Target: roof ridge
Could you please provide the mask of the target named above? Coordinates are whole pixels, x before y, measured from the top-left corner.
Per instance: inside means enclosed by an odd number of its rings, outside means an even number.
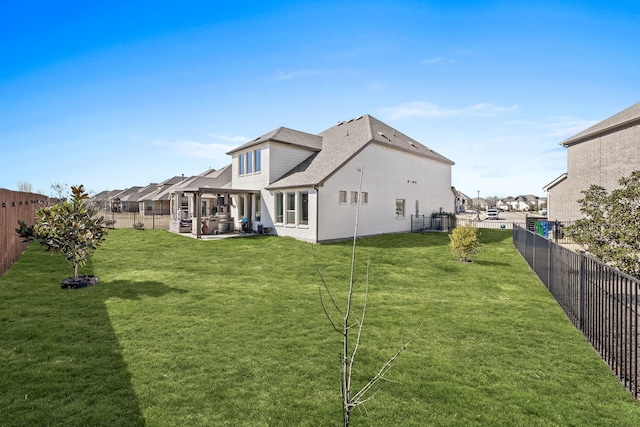
[[[622,129],[629,126],[633,126],[640,123],[640,102],[639,102],[603,120],[588,128],[561,142],[561,145],[566,147],[572,145]]]

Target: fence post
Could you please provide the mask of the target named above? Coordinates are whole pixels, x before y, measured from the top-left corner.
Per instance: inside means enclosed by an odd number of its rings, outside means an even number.
[[[581,331],[584,331],[584,311],[585,279],[585,270],[586,259],[584,250],[580,250],[579,253],[580,257],[579,268],[579,327]]]
[[[552,246],[553,246],[551,242],[548,242],[548,246],[547,244],[548,249],[547,254],[548,254],[547,265],[547,281],[546,285],[547,289],[551,289],[551,285],[553,265]]]

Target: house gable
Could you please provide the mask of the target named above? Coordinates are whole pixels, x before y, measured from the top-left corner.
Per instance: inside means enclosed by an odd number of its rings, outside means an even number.
[[[318,134],[322,137],[322,149],[312,158],[306,159],[291,170],[280,179],[272,183],[268,189],[305,186],[310,187],[320,185],[369,144],[375,143],[414,155],[431,159],[450,166],[454,164],[452,161],[369,115],[364,115],[357,118],[340,123]]]
[[[583,191],[591,185],[599,185],[610,191],[617,187],[619,179],[640,168],[640,102],[565,140],[562,144],[567,150],[567,172],[543,188],[548,192],[548,214],[550,218],[566,221],[575,220],[583,216],[578,201],[583,195]]]

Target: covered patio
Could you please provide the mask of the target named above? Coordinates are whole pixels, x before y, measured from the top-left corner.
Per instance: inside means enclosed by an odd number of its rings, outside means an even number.
[[[251,221],[250,214],[242,218],[235,218],[231,216],[233,207],[235,207],[233,199],[242,196],[255,194],[257,190],[246,190],[223,188],[199,187],[174,188],[170,193],[170,210],[171,214],[170,231],[178,233],[189,233],[198,238],[232,234],[238,232],[248,232],[251,228]],[[245,212],[252,212],[251,197],[246,197]]]

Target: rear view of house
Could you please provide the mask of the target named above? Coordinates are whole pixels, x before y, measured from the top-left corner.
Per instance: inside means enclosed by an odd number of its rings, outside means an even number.
[[[228,152],[231,157],[230,183],[202,186],[174,187],[173,195],[195,194],[192,205],[199,206],[207,202],[221,211],[225,220],[230,221],[235,229],[261,230],[310,242],[320,242],[347,238],[353,235],[356,206],[360,202],[359,236],[411,231],[411,215],[430,215],[434,211],[455,212],[455,195],[451,185],[451,173],[452,161],[369,115],[338,123],[317,135],[282,127],[259,137]],[[172,200],[172,205],[185,207],[184,203]],[[190,210],[200,218],[200,210]],[[360,175],[363,186],[359,189]],[[173,215],[177,209],[172,207]]]

